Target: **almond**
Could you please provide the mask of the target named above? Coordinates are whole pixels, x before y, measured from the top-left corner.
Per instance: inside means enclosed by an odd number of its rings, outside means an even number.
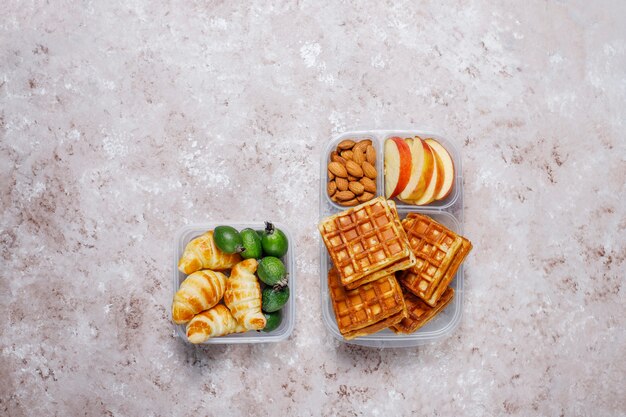
[[[350,199],[352,200],[342,201],[338,201],[338,205],[339,204],[343,206],[353,206],[359,204],[358,200],[356,199]]]
[[[347,150],[353,148],[353,147],[355,144],[355,142],[351,140],[342,140],[337,146],[338,149],[343,150]]]
[[[346,162],[346,166],[347,172],[351,175],[355,177],[363,177],[364,173],[363,169],[355,162],[350,160]]]
[[[348,187],[350,191],[352,191],[356,196],[363,194],[364,190],[364,186],[361,183],[354,181],[351,182],[350,181]]]
[[[369,178],[374,179],[377,177],[377,172],[375,168],[372,164],[367,161],[365,161],[361,166],[363,172],[365,176]],[[348,168],[348,172],[350,172],[350,170],[346,164],[346,168]],[[353,161],[348,161],[351,162]]]
[[[347,181],[357,181],[360,179],[351,175],[348,175],[347,179],[349,180]]]
[[[366,156],[365,153],[364,153],[359,150],[354,150],[353,152],[352,159],[354,162],[360,165],[366,160]]]
[[[371,179],[367,177],[362,177],[359,181],[364,187],[365,191],[372,193],[376,193],[376,183]]]
[[[348,174],[345,166],[338,162],[330,162],[328,165],[328,169],[337,177],[347,178]]]
[[[343,165],[345,165],[346,161],[346,160],[339,155],[336,151],[333,151],[331,154],[330,158],[332,162],[338,162],[342,164]]]
[[[374,196],[374,194],[373,193],[365,192],[363,194],[357,197],[357,200],[360,202],[365,202],[371,200]]]
[[[342,158],[346,161],[351,160],[353,157],[353,151],[349,150],[345,150],[340,153],[340,154]]]
[[[364,140],[360,141],[354,146],[353,151],[357,151],[365,152],[368,145],[369,146],[372,144],[371,140],[367,139],[368,140]]]
[[[329,170],[327,170],[328,178],[329,180],[333,180],[335,179],[335,175]]]
[[[368,145],[366,149],[366,159],[371,165],[375,166],[376,160],[376,152],[372,145]]]
[[[329,181],[327,185],[327,191],[329,196],[332,197],[335,193],[337,190],[337,185],[335,181]]]
[[[355,194],[350,191],[338,191],[335,195],[338,200],[345,201],[350,200],[355,198]]]
[[[348,180],[344,179],[346,178],[337,177],[335,180],[337,187],[338,190],[340,191],[344,191],[348,190],[349,184]]]

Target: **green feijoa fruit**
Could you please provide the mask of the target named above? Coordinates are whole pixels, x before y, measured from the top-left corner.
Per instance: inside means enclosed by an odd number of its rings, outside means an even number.
[[[278,257],[279,258],[285,255],[288,249],[288,240],[285,234],[279,229],[274,227],[272,223],[266,222],[266,227],[263,233],[262,242],[262,247],[265,255]]]
[[[230,226],[219,226],[214,229],[214,241],[216,245],[219,249],[225,253],[230,254],[237,253],[243,251],[244,249],[241,235],[239,233],[236,229]]]
[[[275,257],[271,256],[266,256],[260,260],[257,270],[257,274],[260,280],[264,283],[271,286],[276,285],[284,279],[286,275],[286,269],[284,265],[281,260]]]
[[[256,231],[253,230],[253,229],[247,228],[240,232],[242,243],[244,250],[241,255],[244,259],[255,258],[261,258],[262,252],[261,240]]]
[[[279,287],[271,287],[267,286],[262,292],[262,311],[269,313],[274,312],[280,310],[287,302],[289,298],[289,287],[287,286],[281,288]]]
[[[282,316],[280,311],[276,311],[276,312],[269,313],[265,312],[264,315],[266,319],[266,325],[264,329],[262,330],[265,332],[270,332],[278,328],[282,321]]]

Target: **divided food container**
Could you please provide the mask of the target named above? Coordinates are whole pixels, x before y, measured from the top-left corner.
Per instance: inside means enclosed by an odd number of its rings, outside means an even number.
[[[269,333],[253,331],[212,338],[203,344],[234,344],[279,342],[287,339],[293,331],[295,320],[295,296],[296,292],[295,283],[296,279],[295,266],[294,242],[290,233],[284,224],[278,223],[272,223],[278,228],[284,232],[289,242],[288,252],[284,256],[282,260],[285,265],[287,272],[290,295],[286,305],[282,308],[282,321],[279,327]],[[240,231],[246,228],[251,228],[255,230],[263,230],[266,226],[261,222],[224,222],[222,223],[210,223],[190,225],[181,228],[176,234],[175,258],[173,264],[172,300],[182,281],[188,276],[179,271],[177,267],[186,245],[193,239],[222,224],[227,224]],[[178,336],[188,343],[185,325],[175,325]]]
[[[453,160],[455,171],[454,185],[450,193],[445,199],[423,206],[410,205],[394,199],[401,219],[412,212],[428,215],[459,235],[463,235],[463,194],[462,167],[460,154],[454,143],[439,134],[418,130],[373,130],[345,132],[331,139],[321,157],[320,212],[320,220],[328,216],[349,209],[332,201],[328,195],[326,186],[329,180],[327,168],[331,153],[341,141],[348,139],[355,140],[370,139],[376,151],[377,187],[376,197],[385,195],[384,184],[384,144],[387,139],[396,136],[407,138],[418,136],[424,139],[433,138],[446,148]],[[432,342],[450,335],[459,324],[462,315],[464,270],[462,263],[451,284],[455,291],[455,296],[449,305],[432,320],[414,333],[406,335],[396,334],[388,329],[369,335],[346,341],[341,335],[338,329],[328,290],[327,274],[333,264],[322,240],[320,238],[320,275],[322,316],[327,328],[334,337],[346,343],[376,348],[395,347],[410,347]]]

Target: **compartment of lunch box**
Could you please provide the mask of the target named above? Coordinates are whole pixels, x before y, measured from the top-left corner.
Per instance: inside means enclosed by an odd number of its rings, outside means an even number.
[[[434,139],[442,145],[449,153],[453,162],[454,168],[454,179],[452,188],[449,194],[443,199],[439,201],[434,201],[426,205],[415,205],[403,202],[396,198],[392,199],[396,204],[398,208],[416,209],[425,210],[442,210],[447,209],[455,205],[461,194],[462,186],[462,164],[459,151],[454,143],[442,135],[426,131],[418,130],[396,130],[394,131],[386,131],[383,135],[379,137],[378,143],[380,147],[379,152],[383,159],[381,171],[382,190],[380,195],[385,195],[384,184],[384,147],[387,140],[393,137],[399,137],[403,139],[418,136],[422,139]]]
[[[395,333],[388,329],[369,335],[346,341],[341,335],[337,326],[328,289],[327,274],[332,262],[322,241],[320,247],[320,257],[322,314],[324,323],[332,335],[337,339],[346,343],[364,346],[381,348],[388,347],[410,347],[432,342],[447,336],[458,326],[462,315],[463,291],[464,272],[463,265],[460,266],[451,284],[455,291],[455,296],[451,303],[431,321],[415,332],[407,335]],[[436,212],[413,209],[397,209],[401,219],[411,212],[420,213],[429,216],[458,234],[462,234],[462,223],[452,214],[444,211]]]
[[[330,161],[331,152],[336,150],[337,145],[344,140],[352,140],[357,141],[370,139],[376,152],[376,166],[377,176],[375,181],[377,189],[374,198],[384,194],[382,178],[383,164],[380,141],[381,137],[379,134],[367,132],[347,132],[347,133],[337,136],[329,141],[322,155],[321,168],[321,174],[322,188],[320,198],[326,205],[339,211],[343,211],[351,206],[343,206],[331,200],[328,194],[326,187],[329,181],[327,165]]]

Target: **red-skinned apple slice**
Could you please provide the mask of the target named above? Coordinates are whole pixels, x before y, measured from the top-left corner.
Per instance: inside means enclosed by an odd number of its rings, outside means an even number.
[[[436,201],[446,198],[452,190],[455,174],[455,170],[453,160],[448,152],[440,143],[433,139],[427,139],[426,141],[440,159],[443,167],[442,184],[441,188],[435,196]]]
[[[431,177],[434,166],[434,158],[429,146],[420,137],[415,137],[411,146],[412,158],[412,165],[411,176],[408,183],[399,196],[402,201],[411,202],[411,200],[418,200],[425,192]]]
[[[414,204],[419,205],[425,205],[430,203],[435,200],[435,196],[436,196],[442,184],[443,174],[442,169],[442,164],[440,159],[436,153],[432,149],[428,144],[427,140],[423,142],[425,142],[429,148],[433,156],[434,160],[434,166],[431,177],[428,182],[428,185],[423,195],[418,199],[414,201]]]
[[[412,156],[410,148],[404,140],[398,137],[393,137],[385,141],[384,157],[385,185],[385,190],[386,198],[391,199],[398,195],[405,187],[409,180],[411,173]]]

